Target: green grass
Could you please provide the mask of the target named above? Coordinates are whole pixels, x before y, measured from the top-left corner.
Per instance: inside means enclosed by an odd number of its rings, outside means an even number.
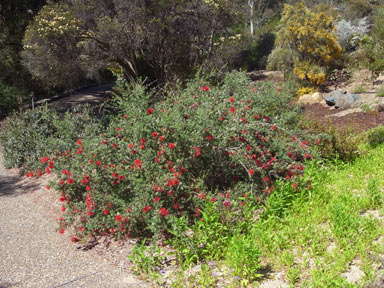
[[[376,89],[376,96],[379,97],[384,97],[384,86],[382,85]]]
[[[384,233],[381,221],[365,215],[367,210],[381,210],[383,202],[384,172],[384,145],[370,151],[366,156],[348,164],[340,164],[331,168],[327,168],[314,164],[308,167],[306,176],[312,180],[312,191],[307,194],[298,195],[290,204],[290,208],[286,210],[282,218],[271,214],[261,221],[256,222],[253,230],[254,238],[261,250],[265,262],[271,263],[276,271],[284,270],[290,283],[302,287],[359,287],[347,283],[341,274],[347,271],[349,266],[353,260],[359,260],[361,263],[359,268],[366,273],[360,284],[369,282],[373,278],[372,267],[378,254],[384,252],[382,248],[374,244],[374,240]],[[286,192],[278,189],[275,194],[267,203],[267,208],[274,207],[272,202],[284,203],[278,197]]]
[[[366,93],[367,91],[365,87],[361,85],[356,85],[353,90],[353,93]]]

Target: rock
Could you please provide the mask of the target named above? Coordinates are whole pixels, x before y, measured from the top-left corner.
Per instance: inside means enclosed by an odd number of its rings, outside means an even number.
[[[353,109],[348,109],[337,113],[326,116],[327,117],[343,117],[349,114],[362,112],[364,111],[360,108],[351,108]]]
[[[338,90],[334,90],[333,92],[327,93],[323,95],[323,98],[329,106],[334,106],[337,108],[347,108],[352,107],[355,102],[360,99],[360,96],[350,93],[345,93],[345,94]]]
[[[267,281],[262,283],[259,287],[260,288],[286,288],[290,287],[289,284],[286,283],[280,280],[269,280]]]
[[[341,91],[337,90],[334,90],[334,91],[324,94],[323,93],[323,98],[329,106],[334,106],[336,103],[336,99],[343,96],[344,95]]]
[[[365,274],[360,268],[361,262],[359,261],[353,261],[349,268],[349,270],[341,275],[343,277],[347,279],[345,280],[349,283],[353,283],[354,284],[360,281],[365,275]]]
[[[377,100],[376,98],[376,103],[373,105],[374,109],[378,112],[384,112],[384,99],[382,98],[378,98]]]
[[[361,107],[364,106],[374,107],[379,103],[378,100],[378,99],[375,94],[365,93],[364,94],[360,94],[360,99],[359,99],[353,103],[352,107],[355,108]]]
[[[382,104],[378,104],[375,108],[376,111],[379,112],[384,112],[384,103]]]
[[[303,104],[314,104],[323,102],[323,100],[320,93],[318,92],[316,92],[312,94],[307,94],[303,95],[298,99],[298,103]]]

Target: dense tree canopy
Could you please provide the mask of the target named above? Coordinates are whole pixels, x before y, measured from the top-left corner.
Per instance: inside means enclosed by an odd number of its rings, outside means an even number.
[[[108,67],[120,67],[125,77],[134,82],[138,76],[149,76],[161,82],[177,77],[183,78],[206,60],[212,58],[217,50],[220,37],[235,36],[232,27],[244,23],[242,19],[243,11],[236,1],[203,1],[199,0],[189,1],[185,0],[157,1],[134,0],[129,1],[119,0],[97,0],[93,1],[77,0],[68,0],[46,5],[26,31],[24,42],[25,51],[23,55],[24,61],[31,72],[53,84],[74,85],[81,75],[94,75],[101,69]]]

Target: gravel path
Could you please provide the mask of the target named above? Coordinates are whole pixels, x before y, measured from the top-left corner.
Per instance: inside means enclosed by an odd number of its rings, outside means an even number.
[[[80,250],[64,236],[56,232],[57,224],[48,210],[34,201],[32,195],[39,192],[32,192],[41,188],[23,179],[17,175],[8,171],[0,165],[0,288],[19,287],[66,287],[133,287],[137,288],[144,287],[150,287],[151,285],[136,279],[129,270],[113,266],[111,262],[91,251]],[[0,164],[2,162],[2,155],[0,149]]]

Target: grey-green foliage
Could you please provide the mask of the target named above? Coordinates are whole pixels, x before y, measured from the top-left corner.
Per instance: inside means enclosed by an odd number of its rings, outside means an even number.
[[[41,107],[37,109],[15,114],[5,120],[0,135],[0,143],[3,147],[4,164],[7,168],[23,166],[27,168],[31,168],[37,165],[39,158],[51,155],[57,155],[73,148],[77,139],[82,139],[102,133],[106,118],[104,115],[95,115],[95,111],[85,106],[75,113],[70,113],[60,116],[54,111],[50,110],[46,107]]]
[[[276,47],[270,54],[268,57],[267,64],[267,69],[270,70],[288,71],[293,69],[294,64],[298,59],[298,55],[288,48],[278,47]]]
[[[336,33],[339,43],[343,48],[343,49],[348,51],[356,48],[362,39],[369,31],[370,25],[368,21],[367,17],[356,20],[356,24],[354,24],[350,21],[343,19],[336,23]]]

